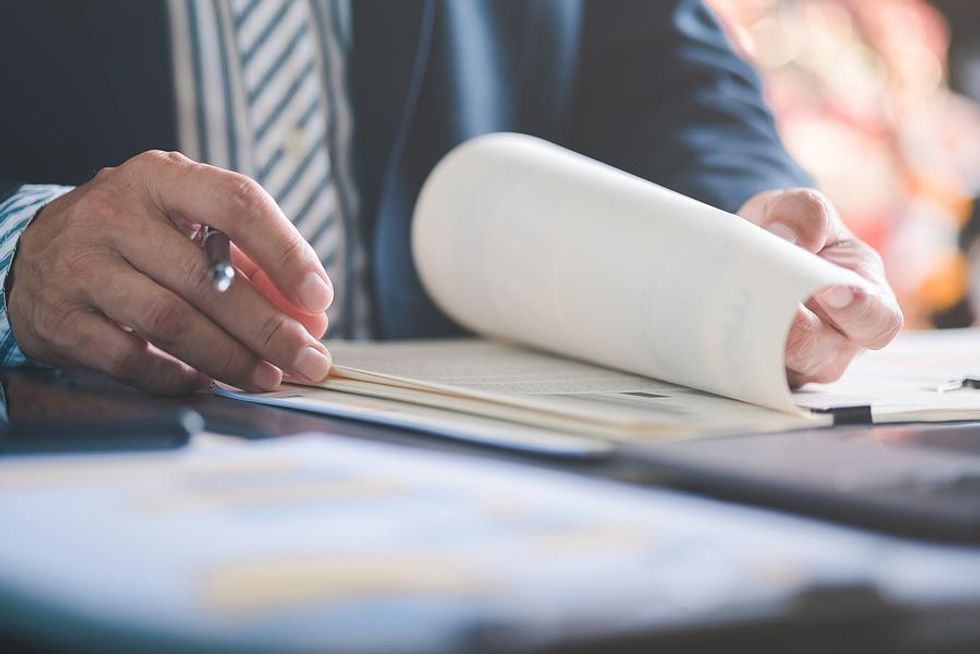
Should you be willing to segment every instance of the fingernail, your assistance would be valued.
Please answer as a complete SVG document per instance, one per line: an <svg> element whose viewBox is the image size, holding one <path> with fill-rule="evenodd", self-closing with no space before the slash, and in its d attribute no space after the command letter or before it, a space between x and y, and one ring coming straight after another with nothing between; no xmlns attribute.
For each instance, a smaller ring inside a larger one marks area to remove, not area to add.
<svg viewBox="0 0 980 654"><path fill-rule="evenodd" d="M849 287L843 286L835 286L826 290L819 294L820 301L829 308L838 309L843 309L850 305L854 300L854 293Z"/></svg>
<svg viewBox="0 0 980 654"><path fill-rule="evenodd" d="M327 377L331 364L331 359L325 354L312 346L307 346L301 352L297 358L294 365L295 371L310 382L318 382L323 380Z"/></svg>
<svg viewBox="0 0 980 654"><path fill-rule="evenodd" d="M299 288L299 298L306 308L313 312L321 312L327 309L333 297L333 292L328 282L324 280L321 276L313 272L309 272L304 278Z"/></svg>
<svg viewBox="0 0 980 654"><path fill-rule="evenodd" d="M780 238L789 242L794 245L798 243L798 240L794 231L783 223L771 223L766 229Z"/></svg>
<svg viewBox="0 0 980 654"><path fill-rule="evenodd" d="M270 391L276 389L279 385L282 379L282 371L266 361L262 361L256 368L252 379L254 386L265 391Z"/></svg>

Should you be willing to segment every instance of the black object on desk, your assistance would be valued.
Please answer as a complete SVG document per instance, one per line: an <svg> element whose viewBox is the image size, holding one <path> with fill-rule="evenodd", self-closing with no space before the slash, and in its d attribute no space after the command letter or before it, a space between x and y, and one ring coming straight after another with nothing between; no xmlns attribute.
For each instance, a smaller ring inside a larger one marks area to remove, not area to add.
<svg viewBox="0 0 980 654"><path fill-rule="evenodd" d="M769 434L759 434L634 447L623 454L639 468L638 474L656 474L678 488L820 517L861 527L927 539L980 543L980 423L932 425L847 426Z"/></svg>
<svg viewBox="0 0 980 654"><path fill-rule="evenodd" d="M139 394L107 393L72 383L55 370L34 370L30 371L5 371L0 380L2 419L0 423L0 455L155 450L176 448L187 444L191 435L203 429L204 421L201 415L179 403L163 402Z"/></svg>
<svg viewBox="0 0 980 654"><path fill-rule="evenodd" d="M93 420L49 422L20 422L6 425L0 428L0 455L18 454L152 450L177 448L186 445L192 435L203 428L203 418L194 411L184 409L166 412L149 417L114 420Z"/></svg>

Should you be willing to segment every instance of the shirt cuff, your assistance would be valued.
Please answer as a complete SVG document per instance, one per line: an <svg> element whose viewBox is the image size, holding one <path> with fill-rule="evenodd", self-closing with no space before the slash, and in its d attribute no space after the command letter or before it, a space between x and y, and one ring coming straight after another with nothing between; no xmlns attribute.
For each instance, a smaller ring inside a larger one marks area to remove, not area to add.
<svg viewBox="0 0 980 654"><path fill-rule="evenodd" d="M73 189L71 186L51 185L22 185L15 192L0 203L0 365L5 367L26 365L31 363L24 355L17 344L11 329L7 311L6 290L7 278L23 231L42 208L48 203Z"/></svg>

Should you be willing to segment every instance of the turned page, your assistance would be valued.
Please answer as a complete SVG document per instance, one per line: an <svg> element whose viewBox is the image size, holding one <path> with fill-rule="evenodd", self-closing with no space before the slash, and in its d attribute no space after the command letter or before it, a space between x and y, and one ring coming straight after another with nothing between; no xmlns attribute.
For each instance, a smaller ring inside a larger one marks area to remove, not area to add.
<svg viewBox="0 0 980 654"><path fill-rule="evenodd" d="M830 264L740 218L536 138L515 134L492 134L469 141L448 154L427 179L417 203L413 223L413 255L424 286L444 311L474 332L785 411L797 412L785 380L783 351L790 322L798 304L823 287L836 284L863 285L858 275Z"/></svg>

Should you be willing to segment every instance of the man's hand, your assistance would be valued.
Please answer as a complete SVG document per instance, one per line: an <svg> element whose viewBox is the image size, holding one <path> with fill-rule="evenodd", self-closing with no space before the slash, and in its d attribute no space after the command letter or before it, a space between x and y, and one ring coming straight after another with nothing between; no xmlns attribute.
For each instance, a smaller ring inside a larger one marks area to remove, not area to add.
<svg viewBox="0 0 980 654"><path fill-rule="evenodd" d="M749 199L738 212L740 216L801 247L835 264L852 270L872 283L866 288L834 287L823 290L799 309L792 325L786 345L785 362L788 381L794 388L809 382L830 382L839 378L852 360L862 349L880 349L890 342L903 327L903 315L885 278L882 261L873 249L850 233L829 201L819 192L807 189L767 191Z"/></svg>
<svg viewBox="0 0 980 654"><path fill-rule="evenodd" d="M280 383L284 371L312 382L324 379L330 366L329 354L319 342L327 327L325 312L333 298L333 288L315 253L259 184L242 175L192 161L180 154L151 151L139 155L116 168L104 169L93 180L49 204L23 233L14 265L7 310L13 333L26 356L53 365L90 367L157 394L187 392L213 378L250 390L270 390ZM232 260L238 276L224 294L213 289L205 253L191 240L203 223L224 231L232 241Z"/></svg>

